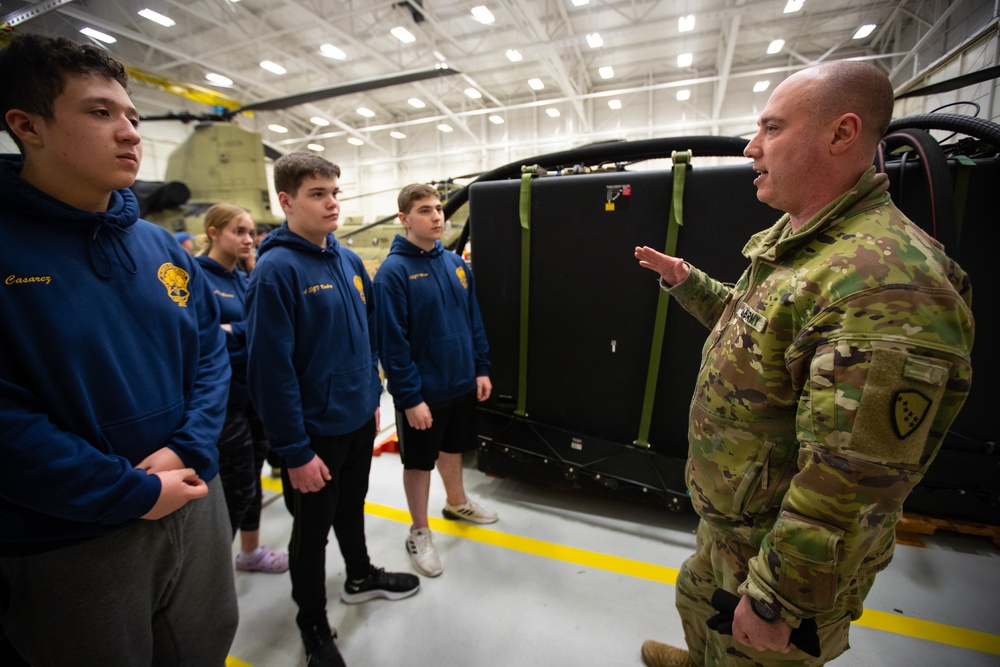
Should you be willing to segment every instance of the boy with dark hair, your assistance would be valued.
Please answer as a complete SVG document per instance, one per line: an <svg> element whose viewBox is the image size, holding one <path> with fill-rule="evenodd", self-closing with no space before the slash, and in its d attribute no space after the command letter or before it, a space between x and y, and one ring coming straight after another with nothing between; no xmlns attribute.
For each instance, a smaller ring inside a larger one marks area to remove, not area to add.
<svg viewBox="0 0 1000 667"><path fill-rule="evenodd" d="M333 234L339 219L338 187L339 167L314 154L295 153L279 158L274 165L274 182L287 222L269 234L260 247L260 259L252 275L247 295L247 326L250 392L272 447L283 459L282 477L286 502L294 517L289 559L293 598L300 608L296 618L311 667L343 665L326 616L325 554L331 524L346 564L347 580L340 596L345 603L358 603L377 598L400 599L418 592L419 580L412 574L388 573L371 565L365 541L364 512L374 437L378 429L380 385L371 281L359 256L339 244Z"/></svg>
<svg viewBox="0 0 1000 667"><path fill-rule="evenodd" d="M402 461L404 466L403 482L413 523L405 544L415 568L426 576L439 576L443 569L433 545L428 523L428 501L431 472L436 466L444 484L447 498L443 516L485 525L498 520L496 513L467 498L462 481L462 453L474 449L476 440L475 414L477 401L485 401L491 393L487 342L468 265L457 255L444 250L440 240L445 223L437 190L425 184L410 184L398 195L399 219L406 230L406 236L397 235L374 280L381 357L395 405Z"/></svg>
<svg viewBox="0 0 1000 667"><path fill-rule="evenodd" d="M0 526L0 623L16 649L34 665L223 665L238 622L230 557L230 536L218 471L216 444L224 415L230 371L217 310L198 267L166 230L138 218L138 204L128 188L134 181L142 154L137 112L129 99L123 67L100 49L32 35L18 35L0 55L0 121L22 153L0 158L1 234L0 261L5 279L0 287Z"/></svg>

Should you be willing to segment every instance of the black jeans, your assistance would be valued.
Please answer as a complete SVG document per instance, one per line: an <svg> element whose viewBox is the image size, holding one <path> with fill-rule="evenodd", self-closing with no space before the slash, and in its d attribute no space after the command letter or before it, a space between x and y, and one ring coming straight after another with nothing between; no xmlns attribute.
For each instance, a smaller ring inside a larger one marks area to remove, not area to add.
<svg viewBox="0 0 1000 667"><path fill-rule="evenodd" d="M289 480L287 468L282 469L283 492L286 505L294 517L289 556L292 596L299 608L296 620L299 627L304 628L326 621L326 549L331 525L336 535L349 579L362 579L368 576L370 568L364 529L364 503L367 492L375 431L374 418L356 431L340 436L312 436L311 447L328 467L332 479L318 492L301 493L293 489Z"/></svg>

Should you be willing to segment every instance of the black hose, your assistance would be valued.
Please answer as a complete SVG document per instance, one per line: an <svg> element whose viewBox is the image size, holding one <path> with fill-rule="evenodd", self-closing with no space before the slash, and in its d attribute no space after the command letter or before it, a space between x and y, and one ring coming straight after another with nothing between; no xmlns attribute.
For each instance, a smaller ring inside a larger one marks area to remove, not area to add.
<svg viewBox="0 0 1000 667"><path fill-rule="evenodd" d="M887 130L887 135L905 128L931 130L942 130L962 133L989 143L1000 150L1000 125L987 120L954 114L922 114L907 116L891 121Z"/></svg>
<svg viewBox="0 0 1000 667"><path fill-rule="evenodd" d="M917 185L917 193L926 193L929 206L920 208L930 218L930 224L920 224L923 228L944 245L952 256L957 256L958 237L954 189L946 158L941 147L926 130L918 129L901 129L885 136L882 141L886 153L904 146L911 147L920 157L920 163L924 172L924 180ZM895 184L899 189L892 199L902 201L904 189L905 162L900 165L899 176ZM917 223L922 222L915 217L911 216Z"/></svg>

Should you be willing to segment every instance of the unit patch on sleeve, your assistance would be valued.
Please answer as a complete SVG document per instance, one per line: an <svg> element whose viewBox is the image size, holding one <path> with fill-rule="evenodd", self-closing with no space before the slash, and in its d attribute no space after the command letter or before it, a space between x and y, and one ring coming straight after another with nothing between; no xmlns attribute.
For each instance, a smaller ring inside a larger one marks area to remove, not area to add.
<svg viewBox="0 0 1000 667"><path fill-rule="evenodd" d="M891 423L896 434L899 439L905 439L919 427L927 415L931 404L930 399L920 392L915 390L902 390L896 392L892 407Z"/></svg>

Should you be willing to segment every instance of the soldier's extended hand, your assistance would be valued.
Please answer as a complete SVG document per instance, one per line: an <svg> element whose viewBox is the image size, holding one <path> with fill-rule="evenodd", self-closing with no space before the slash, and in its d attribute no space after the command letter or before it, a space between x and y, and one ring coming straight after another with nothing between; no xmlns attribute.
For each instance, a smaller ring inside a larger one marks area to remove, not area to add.
<svg viewBox="0 0 1000 667"><path fill-rule="evenodd" d="M314 454L313 458L305 465L288 469L289 478L293 488L302 493L316 492L322 489L331 478L328 468L321 458Z"/></svg>
<svg viewBox="0 0 1000 667"><path fill-rule="evenodd" d="M417 430L424 430L429 429L432 425L433 421L430 409L426 402L422 402L416 406L405 409L405 414L408 424L413 428Z"/></svg>
<svg viewBox="0 0 1000 667"><path fill-rule="evenodd" d="M792 627L783 621L769 623L758 616L751 607L751 597L743 596L738 605L734 614L732 629L733 637L740 643L759 651L768 650L784 653L789 653Z"/></svg>
<svg viewBox="0 0 1000 667"><path fill-rule="evenodd" d="M183 506L189 501L206 496L208 492L207 484L199 478L193 469L189 468L150 473L157 475L161 482L161 492L155 504L151 510L140 518L148 520L155 520L165 517Z"/></svg>
<svg viewBox="0 0 1000 667"><path fill-rule="evenodd" d="M661 253L647 246L635 247L635 256L639 261L640 266L657 272L668 285L674 286L686 279L690 272L689 266L681 259Z"/></svg>

